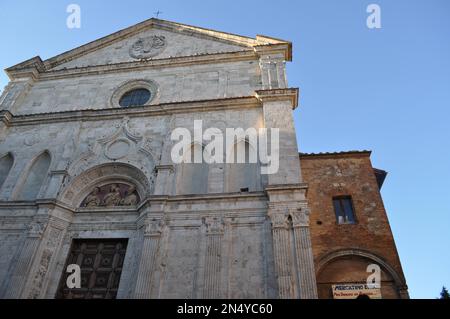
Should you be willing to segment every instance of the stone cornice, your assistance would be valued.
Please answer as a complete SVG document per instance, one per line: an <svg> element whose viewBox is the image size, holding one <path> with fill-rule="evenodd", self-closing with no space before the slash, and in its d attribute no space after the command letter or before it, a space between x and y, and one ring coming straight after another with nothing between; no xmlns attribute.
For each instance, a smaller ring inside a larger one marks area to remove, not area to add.
<svg viewBox="0 0 450 319"><path fill-rule="evenodd" d="M11 122L13 118L13 117L12 113L6 110L1 110L0 112L0 116L1 120L4 124L8 126Z"/></svg>
<svg viewBox="0 0 450 319"><path fill-rule="evenodd" d="M308 187L307 183L299 183L297 184L286 184L270 185L265 188L268 197L270 202L276 203L277 202L292 201L300 203L302 201L304 201L307 193Z"/></svg>
<svg viewBox="0 0 450 319"><path fill-rule="evenodd" d="M125 62L111 64L74 68L55 70L50 70L39 74L40 80L51 80L72 77L87 76L125 72L133 71L133 72L150 69L168 68L183 67L196 65L226 63L232 62L257 60L260 57L252 50L242 50L244 51L230 52L225 52L210 54L205 54L159 59L151 59L139 61Z"/></svg>
<svg viewBox="0 0 450 319"><path fill-rule="evenodd" d="M255 52L260 56L265 55L283 54L285 60L288 61L292 61L292 43L290 42L284 42L282 43L266 45L259 45L254 47Z"/></svg>
<svg viewBox="0 0 450 319"><path fill-rule="evenodd" d="M8 111L4 110L0 111L1 120L8 126L15 126L57 123L75 121L91 121L117 119L122 118L126 116L131 118L135 117L158 116L187 113L196 112L209 112L236 109L253 108L261 107L263 102L270 101L280 101L287 100L291 102L294 109L297 103L298 95L298 89L289 89L261 90L256 91L256 96L232 97L228 98L205 100L192 101L172 102L128 108L84 109L86 110L67 111L48 113L43 113L20 115L15 115Z"/></svg>
<svg viewBox="0 0 450 319"><path fill-rule="evenodd" d="M23 115L14 115L7 111L1 111L0 115L7 126L13 126L30 125L76 121L93 121L113 119L119 119L125 117L131 117L158 116L196 112L208 112L234 109L255 108L261 107L261 103L256 98L251 96L245 97L238 97L219 99L192 101L174 102L127 108L90 109L74 111L66 111L50 113L43 113Z"/></svg>
<svg viewBox="0 0 450 319"><path fill-rule="evenodd" d="M232 62L257 60L260 56L253 50L243 48L243 51L224 52L175 57L159 59L150 59L127 62L114 63L110 64L81 67L67 68L55 70L51 70L45 67L39 57L33 58L18 65L5 70L11 80L16 80L22 78L30 78L34 80L51 80L70 77L85 76L144 70L155 68L168 68L207 64L227 63Z"/></svg>
<svg viewBox="0 0 450 319"><path fill-rule="evenodd" d="M266 198L266 194L263 192L251 192L247 193L222 193L212 194L190 195L181 195L171 196L167 197L167 202L183 202L187 201L192 202L205 202L205 201L209 203L213 201L217 201L221 202L222 201L231 199L236 200L257 199ZM149 196L149 200L153 199Z"/></svg>
<svg viewBox="0 0 450 319"><path fill-rule="evenodd" d="M68 213L112 213L116 214L137 213L150 206L154 205L170 203L185 203L190 204L201 203L222 202L231 200L235 201L240 200L258 200L267 199L267 195L263 192L252 192L250 193L221 193L213 194L191 195L151 195L147 197L136 207L116 207L112 208L104 207L89 209L72 207L56 199L40 199L32 201L0 201L0 210L7 208L35 208L44 207L52 209L57 208L62 211Z"/></svg>
<svg viewBox="0 0 450 319"><path fill-rule="evenodd" d="M284 89L280 89L258 90L256 92L256 97L262 102L280 101L285 100L289 101L291 104L294 111L298 107L299 92L299 88L286 88Z"/></svg>
<svg viewBox="0 0 450 319"><path fill-rule="evenodd" d="M306 190L308 187L309 186L305 183L301 183L297 184L285 184L271 185L267 186L265 190L268 192L281 192L295 190Z"/></svg>

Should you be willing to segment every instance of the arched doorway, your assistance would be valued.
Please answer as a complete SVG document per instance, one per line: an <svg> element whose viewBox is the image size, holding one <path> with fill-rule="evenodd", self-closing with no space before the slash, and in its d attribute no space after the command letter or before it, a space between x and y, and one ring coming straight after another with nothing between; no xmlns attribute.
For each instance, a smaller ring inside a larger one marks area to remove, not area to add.
<svg viewBox="0 0 450 319"><path fill-rule="evenodd" d="M130 288L132 274L135 270L136 261L139 255L136 251L136 244L140 239L137 230L137 220L142 202L153 193L153 185L150 181L150 177L134 166L126 163L106 163L91 168L78 175L68 179L59 196L60 201L73 209L72 224L69 228L62 245L58 263L64 266L58 266L57 271L60 275L55 281L54 291L56 298L67 299L112 299L125 295ZM67 286L67 279L71 274L65 270L74 265L79 267L81 276L80 281L81 287L71 287Z"/></svg>
<svg viewBox="0 0 450 319"><path fill-rule="evenodd" d="M399 291L404 285L395 270L379 257L368 252L356 250L343 250L328 254L320 259L317 269L317 280L318 295L319 299L334 299L332 287L338 285L342 285L355 286L367 284L367 278L372 273L367 271L369 265L377 265L380 269L380 294L382 299L395 299L402 298ZM362 296L357 298L362 299L366 298L365 292L361 292Z"/></svg>

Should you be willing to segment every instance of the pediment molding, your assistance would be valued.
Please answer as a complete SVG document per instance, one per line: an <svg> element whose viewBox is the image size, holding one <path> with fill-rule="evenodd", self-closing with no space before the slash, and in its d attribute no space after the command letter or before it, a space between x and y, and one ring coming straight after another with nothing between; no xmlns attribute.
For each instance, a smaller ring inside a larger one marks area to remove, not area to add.
<svg viewBox="0 0 450 319"><path fill-rule="evenodd" d="M152 18L104 37L58 55L44 61L38 56L20 63L5 70L10 78L27 77L31 76L35 78L53 68L110 45L148 30L153 29L162 30L219 42L242 47L242 51L249 51L255 54L260 51L265 47L282 51L288 60L292 57L292 46L290 42L270 37L259 35L253 38L188 25L169 21ZM191 56L195 60L199 58L196 56ZM215 54L205 54L205 56L213 55ZM176 58L171 58L167 60L178 59Z"/></svg>

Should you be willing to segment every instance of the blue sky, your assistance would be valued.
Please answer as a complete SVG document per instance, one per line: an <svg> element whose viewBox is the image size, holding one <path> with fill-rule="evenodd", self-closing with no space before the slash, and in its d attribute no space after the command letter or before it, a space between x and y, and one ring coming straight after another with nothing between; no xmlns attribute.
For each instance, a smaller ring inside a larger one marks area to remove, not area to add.
<svg viewBox="0 0 450 319"><path fill-rule="evenodd" d="M450 1L442 0L352 0L342 1L326 0L294 1L280 0L272 2L242 0L238 1L147 1L142 0L110 1L90 0L52 1L46 0L34 1L0 0L0 65L2 69L37 55L45 59L149 18L158 10L163 12L160 18L248 36L263 34L290 40L294 43L294 61L288 65L288 79L291 87L299 87L301 92L300 107L294 112L301 152L311 152L373 149L372 165L390 172L382 191L412 298L436 298L443 284L450 288L450 145L449 141L450 95ZM79 30L66 28L66 7L71 3L80 4L82 12L82 26ZM366 8L371 2L381 6L382 29L366 28ZM9 79L2 73L0 77L0 87L4 87Z"/></svg>

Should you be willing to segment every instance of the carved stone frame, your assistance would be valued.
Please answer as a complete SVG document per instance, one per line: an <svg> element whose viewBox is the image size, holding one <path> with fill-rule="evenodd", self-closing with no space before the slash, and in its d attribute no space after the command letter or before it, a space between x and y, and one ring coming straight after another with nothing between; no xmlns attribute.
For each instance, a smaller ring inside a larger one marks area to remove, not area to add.
<svg viewBox="0 0 450 319"><path fill-rule="evenodd" d="M157 83L152 80L147 80L141 79L139 80L131 80L121 84L120 86L115 89L113 94L110 100L110 106L114 108L122 108L119 103L123 95L128 92L135 89L147 89L151 95L149 101L144 105L149 105L154 101L159 99L159 87Z"/></svg>

